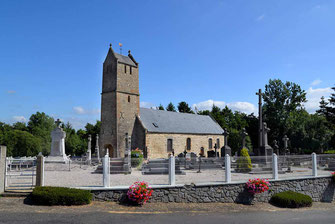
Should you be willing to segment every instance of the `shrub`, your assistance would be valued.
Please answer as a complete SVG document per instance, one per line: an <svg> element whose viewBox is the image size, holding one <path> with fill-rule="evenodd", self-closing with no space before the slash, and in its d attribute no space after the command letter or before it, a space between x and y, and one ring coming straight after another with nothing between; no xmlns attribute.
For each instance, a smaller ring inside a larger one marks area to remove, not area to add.
<svg viewBox="0 0 335 224"><path fill-rule="evenodd" d="M127 194L129 199L139 205L143 205L144 204L149 200L151 196L153 191L148 185L146 182L135 182L134 184L130 186L128 191Z"/></svg>
<svg viewBox="0 0 335 224"><path fill-rule="evenodd" d="M241 155L237 160L237 171L242 172L250 172L252 167L250 155L249 157L248 149L247 148L243 148L241 151Z"/></svg>
<svg viewBox="0 0 335 224"><path fill-rule="evenodd" d="M87 190L76 189L60 187L35 187L31 195L32 199L35 204L44 205L79 205L88 204L91 202L92 198L92 194Z"/></svg>
<svg viewBox="0 0 335 224"><path fill-rule="evenodd" d="M278 193L272 196L271 200L269 201L273 204L279 207L295 208L304 207L310 207L312 204L312 199L310 196L295 192L291 191L286 191L284 192Z"/></svg>
<svg viewBox="0 0 335 224"><path fill-rule="evenodd" d="M262 193L268 190L269 190L270 183L267 181L263 179L258 178L256 179L248 179L250 180L246 183L245 187L248 191L249 193L253 194Z"/></svg>
<svg viewBox="0 0 335 224"><path fill-rule="evenodd" d="M324 154L335 154L335 150L326 150L328 151L324 151Z"/></svg>
<svg viewBox="0 0 335 224"><path fill-rule="evenodd" d="M141 165L143 161L143 155L141 151L138 148L132 151L131 152L131 166L135 168Z"/></svg>

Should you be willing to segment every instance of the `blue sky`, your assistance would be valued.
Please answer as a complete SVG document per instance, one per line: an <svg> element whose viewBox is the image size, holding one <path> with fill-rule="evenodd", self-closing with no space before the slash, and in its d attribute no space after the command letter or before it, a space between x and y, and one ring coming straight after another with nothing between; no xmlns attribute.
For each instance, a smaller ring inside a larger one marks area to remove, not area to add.
<svg viewBox="0 0 335 224"><path fill-rule="evenodd" d="M71 122L75 128L81 128L88 122L93 122L100 117L100 98L102 75L102 64L111 42L115 51L119 52L118 42L123 43L123 53L130 49L133 55L140 64L140 81L141 105L147 107L163 104L165 106L171 101L176 104L181 101L185 101L199 109L206 109L211 107L213 103L221 107L227 105L233 109L249 113L256 110L257 100L255 93L259 88L264 88L269 79L276 78L297 83L306 90L309 101L305 106L308 111L313 112L317 108L319 100L322 95L328 96L335 81L335 1L291 0L269 1L212 0L208 1L190 0L162 1L158 0L128 1L63 1L59 0L27 1L2 0L0 6L0 121L9 123L28 120L31 114L41 110L56 118Z"/></svg>

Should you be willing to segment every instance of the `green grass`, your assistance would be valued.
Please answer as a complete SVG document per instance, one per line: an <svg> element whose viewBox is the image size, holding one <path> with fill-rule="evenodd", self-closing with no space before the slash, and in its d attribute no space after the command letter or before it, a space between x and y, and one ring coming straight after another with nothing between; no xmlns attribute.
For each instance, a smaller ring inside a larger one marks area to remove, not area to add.
<svg viewBox="0 0 335 224"><path fill-rule="evenodd" d="M88 204L91 202L92 198L92 194L87 190L76 189L60 187L35 187L31 195L33 203L35 204L42 205L81 205Z"/></svg>
<svg viewBox="0 0 335 224"><path fill-rule="evenodd" d="M286 191L284 192L278 193L273 195L270 201L270 203L279 207L293 208L308 207L312 206L312 199L310 196L295 192L291 191Z"/></svg>
<svg viewBox="0 0 335 224"><path fill-rule="evenodd" d="M328 151L324 151L324 154L335 154L335 150L326 150Z"/></svg>

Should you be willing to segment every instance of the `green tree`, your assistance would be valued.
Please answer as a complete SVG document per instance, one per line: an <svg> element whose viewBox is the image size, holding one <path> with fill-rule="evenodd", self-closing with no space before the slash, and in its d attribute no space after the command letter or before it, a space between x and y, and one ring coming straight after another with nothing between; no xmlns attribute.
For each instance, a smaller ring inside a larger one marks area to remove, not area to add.
<svg viewBox="0 0 335 224"><path fill-rule="evenodd" d="M175 106L174 106L172 102L171 102L167 105L166 110L169 111L176 112Z"/></svg>
<svg viewBox="0 0 335 224"><path fill-rule="evenodd" d="M81 156L87 150L86 147L86 141L78 136L75 130L69 122L68 122L64 125L63 123L63 129L66 133L65 144L66 154L69 155L74 155Z"/></svg>
<svg viewBox="0 0 335 224"><path fill-rule="evenodd" d="M178 111L181 113L194 113L187 103L184 101L183 101L179 103L178 106Z"/></svg>
<svg viewBox="0 0 335 224"><path fill-rule="evenodd" d="M43 112L42 113L38 112L35 114L31 115L31 116L28 122L28 129L31 134L39 138L40 139L43 155L47 155L50 153L51 147L51 131L55 128L54 119Z"/></svg>
<svg viewBox="0 0 335 224"><path fill-rule="evenodd" d="M162 104L160 104L159 107L156 108L159 110L165 110Z"/></svg>
<svg viewBox="0 0 335 224"><path fill-rule="evenodd" d="M286 132L286 122L288 118L290 113L299 109L303 108L303 103L307 102L306 97L306 92L297 84L292 82L288 82L283 83L280 79L276 79L272 80L270 79L268 84L265 87L265 91L263 95L264 103L263 110L265 115L265 119L264 119L267 123L271 130L270 135L269 142L271 142L275 139L280 139Z"/></svg>
<svg viewBox="0 0 335 224"><path fill-rule="evenodd" d="M240 172L250 172L252 168L251 159L248 152L248 149L244 148L241 151L241 155L237 160L237 170Z"/></svg>
<svg viewBox="0 0 335 224"><path fill-rule="evenodd" d="M29 133L25 131L17 130L11 130L7 132L6 131L4 138L5 144L7 147L7 156L19 157L28 156L35 156L41 151L41 147L40 138L36 137Z"/></svg>

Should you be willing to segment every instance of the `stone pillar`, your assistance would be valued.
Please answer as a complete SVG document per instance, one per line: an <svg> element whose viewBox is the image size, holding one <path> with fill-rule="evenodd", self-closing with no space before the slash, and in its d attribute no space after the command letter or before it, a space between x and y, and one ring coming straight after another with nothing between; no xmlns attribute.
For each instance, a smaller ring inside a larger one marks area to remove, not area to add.
<svg viewBox="0 0 335 224"><path fill-rule="evenodd" d="M87 156L87 160L88 164L91 164L91 143L92 139L90 134L88 138L88 143Z"/></svg>
<svg viewBox="0 0 335 224"><path fill-rule="evenodd" d="M100 161L100 157L99 144L99 136L97 133L96 138L96 142L95 149L98 161Z"/></svg>
<svg viewBox="0 0 335 224"><path fill-rule="evenodd" d="M272 166L272 170L273 178L274 180L278 180L278 159L276 154L274 153L273 152L272 159L272 163L273 161Z"/></svg>
<svg viewBox="0 0 335 224"><path fill-rule="evenodd" d="M175 184L175 157L171 155L169 159L169 185L170 185L174 186Z"/></svg>
<svg viewBox="0 0 335 224"><path fill-rule="evenodd" d="M6 165L6 150L7 150L6 146L0 146L0 194L4 192L5 188L5 181Z"/></svg>
<svg viewBox="0 0 335 224"><path fill-rule="evenodd" d="M37 156L36 173L36 186L44 186L44 158L41 152L40 152L38 156Z"/></svg>
<svg viewBox="0 0 335 224"><path fill-rule="evenodd" d="M108 152L108 150L106 154L102 159L103 171L103 186L107 188L110 187L110 160Z"/></svg>
<svg viewBox="0 0 335 224"><path fill-rule="evenodd" d="M317 169L317 156L313 151L312 156L312 174L315 178L316 177L318 176Z"/></svg>
<svg viewBox="0 0 335 224"><path fill-rule="evenodd" d="M231 183L231 162L230 157L227 153L226 155L225 158L225 179L227 183Z"/></svg>

